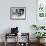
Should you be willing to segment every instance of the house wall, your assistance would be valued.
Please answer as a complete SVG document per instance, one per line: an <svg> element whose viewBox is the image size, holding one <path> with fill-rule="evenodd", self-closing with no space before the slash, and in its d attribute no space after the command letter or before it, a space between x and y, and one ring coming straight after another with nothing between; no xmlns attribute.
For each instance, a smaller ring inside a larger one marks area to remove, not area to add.
<svg viewBox="0 0 46 46"><path fill-rule="evenodd" d="M4 34L6 32L10 32L10 28L13 27L19 27L19 32L23 33L26 32L24 33L29 32L30 34L30 39L32 37L32 33L36 31L34 30L32 30L31 26L32 24L36 24L36 0L0 0L0 34ZM26 20L10 20L10 7L26 7ZM0 38L1 40L1 36Z"/></svg>

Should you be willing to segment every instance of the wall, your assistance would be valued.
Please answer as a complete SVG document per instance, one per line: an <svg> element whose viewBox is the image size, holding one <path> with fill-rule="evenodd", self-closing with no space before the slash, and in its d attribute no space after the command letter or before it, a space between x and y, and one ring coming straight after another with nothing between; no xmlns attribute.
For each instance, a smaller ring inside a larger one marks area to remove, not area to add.
<svg viewBox="0 0 46 46"><path fill-rule="evenodd" d="M4 34L2 33L7 32L9 31L10 33L10 30L6 30L12 27L17 27L15 26L19 27L19 32L29 32L30 34L30 36L32 36L32 32L35 32L33 31L32 31L31 26L32 24L36 24L36 0L0 0L0 34ZM26 20L10 20L10 7L26 7Z"/></svg>

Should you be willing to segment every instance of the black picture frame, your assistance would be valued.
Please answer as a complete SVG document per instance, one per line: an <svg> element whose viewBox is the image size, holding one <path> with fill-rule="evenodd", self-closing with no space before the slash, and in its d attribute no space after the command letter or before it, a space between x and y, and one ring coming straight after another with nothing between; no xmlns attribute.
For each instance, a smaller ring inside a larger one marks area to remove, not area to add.
<svg viewBox="0 0 46 46"><path fill-rule="evenodd" d="M13 20L25 20L26 18L26 7L10 7L10 19Z"/></svg>

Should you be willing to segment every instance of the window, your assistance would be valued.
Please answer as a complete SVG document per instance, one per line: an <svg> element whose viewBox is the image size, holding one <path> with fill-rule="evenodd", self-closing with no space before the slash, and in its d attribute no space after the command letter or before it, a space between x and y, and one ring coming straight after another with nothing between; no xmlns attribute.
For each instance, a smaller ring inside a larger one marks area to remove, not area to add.
<svg viewBox="0 0 46 46"><path fill-rule="evenodd" d="M43 18L45 17L46 19L46 0L38 0L37 3L37 14L40 18L44 17Z"/></svg>

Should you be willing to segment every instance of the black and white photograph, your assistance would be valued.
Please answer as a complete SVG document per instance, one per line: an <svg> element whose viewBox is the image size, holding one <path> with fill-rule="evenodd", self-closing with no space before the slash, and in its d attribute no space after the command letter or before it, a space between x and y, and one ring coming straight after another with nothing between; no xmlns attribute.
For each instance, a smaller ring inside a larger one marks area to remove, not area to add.
<svg viewBox="0 0 46 46"><path fill-rule="evenodd" d="M17 19L22 19L20 20L25 19L26 19L26 8L24 7L11 7L10 10L10 19L16 20Z"/></svg>

